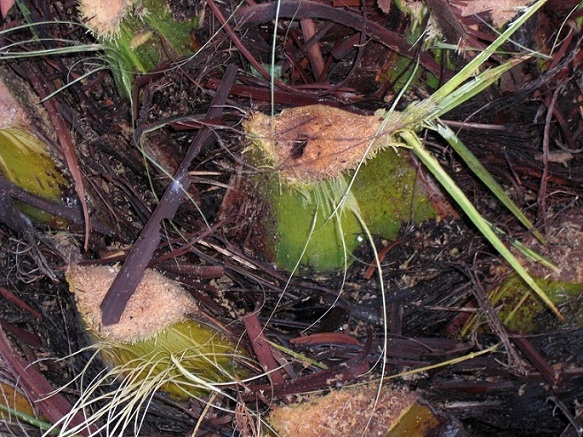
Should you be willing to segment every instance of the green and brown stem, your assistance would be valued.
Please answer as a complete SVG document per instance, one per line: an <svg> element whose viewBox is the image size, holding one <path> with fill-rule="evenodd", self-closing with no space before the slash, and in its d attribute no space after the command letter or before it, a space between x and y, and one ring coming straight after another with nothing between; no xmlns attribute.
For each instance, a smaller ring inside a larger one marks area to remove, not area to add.
<svg viewBox="0 0 583 437"><path fill-rule="evenodd" d="M352 262L351 253L363 240L363 236L368 233L390 239L395 237L404 223L411 222L417 224L435 216L441 199L419 175L419 170L408 150L397 146L389 129L378 134L383 123L383 116L365 116L326 106L314 105L285 110L273 119L260 113L255 113L244 125L251 143L247 154L257 167L266 170L257 174L255 182L259 196L268 211L262 226L266 228L266 255L280 267L293 272L297 266L307 266L318 271L339 270ZM391 125L395 131L403 127L399 114L395 113L395 123Z"/></svg>
<svg viewBox="0 0 583 437"><path fill-rule="evenodd" d="M182 20L174 18L166 1L144 0L137 2L129 0L116 0L111 2L106 0L81 0L79 7L80 18L106 48L106 56L120 90L127 97L131 96L134 77L138 74L146 74L166 62L171 62L194 53L198 49L192 38L192 33L198 26L198 18Z"/></svg>

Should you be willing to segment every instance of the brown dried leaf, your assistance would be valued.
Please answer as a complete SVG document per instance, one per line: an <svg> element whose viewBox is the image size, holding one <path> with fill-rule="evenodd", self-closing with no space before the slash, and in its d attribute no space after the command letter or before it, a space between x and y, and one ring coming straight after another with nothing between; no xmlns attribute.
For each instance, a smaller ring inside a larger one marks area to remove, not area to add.
<svg viewBox="0 0 583 437"><path fill-rule="evenodd" d="M390 13L391 5L391 0L377 0L377 4L383 13L388 14Z"/></svg>
<svg viewBox="0 0 583 437"><path fill-rule="evenodd" d="M15 2L15 0L0 0L0 12L2 16L2 19L6 17L10 9L14 6Z"/></svg>

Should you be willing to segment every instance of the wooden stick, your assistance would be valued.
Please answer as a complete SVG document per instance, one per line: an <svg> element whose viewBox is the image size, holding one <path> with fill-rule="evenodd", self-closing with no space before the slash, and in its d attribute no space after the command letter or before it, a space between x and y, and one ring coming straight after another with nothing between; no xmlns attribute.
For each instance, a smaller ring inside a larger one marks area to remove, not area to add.
<svg viewBox="0 0 583 437"><path fill-rule="evenodd" d="M174 176L173 180L167 188L159 203L128 254L117 275L100 306L102 311L104 325L111 325L119 322L127 303L141 280L145 270L161 240L160 230L162 220L173 218L189 187L190 183L188 171L192 161L199 153L205 143L213 140L211 129L207 127L200 130L191 145ZM220 117L231 88L235 80L237 69L236 65L229 65L217 92L206 115L207 118Z"/></svg>

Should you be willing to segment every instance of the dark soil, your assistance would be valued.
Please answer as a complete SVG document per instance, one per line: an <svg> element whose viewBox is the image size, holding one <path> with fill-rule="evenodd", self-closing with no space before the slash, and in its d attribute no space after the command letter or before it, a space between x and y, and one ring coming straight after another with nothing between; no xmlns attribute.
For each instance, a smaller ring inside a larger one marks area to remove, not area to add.
<svg viewBox="0 0 583 437"><path fill-rule="evenodd" d="M388 318L384 321L378 276L369 247L360 247L347 274L318 274L306 271L290 280L263 256L251 223L264 213L254 198L238 196L245 175L257 171L242 158L245 144L241 123L252 110L270 111L272 95L276 112L285 107L321 103L365 114L392 104L398 79L386 73L400 57L418 59L424 74L404 95L399 107L433 92L430 72L443 84L473 54L469 51L446 63L419 49L405 53L409 19L393 5L388 15L367 1L366 7L333 8L327 3L307 3L295 22L290 11L281 9L275 57L282 76L271 95L269 81L255 71L271 62L273 22L266 7L251 15L252 1L236 13L231 32L221 29L221 18L234 12L231 3L173 1L176 17L206 12L200 28L192 33L193 44L202 47L194 57L161 65L158 71L135 78L133 108L119 92L109 71L101 70L59 92L45 107L51 118L37 130L48 138L70 184L66 199L51 212L66 218L66 225L24 221L13 201L23 201L48 208L2 178L0 192L0 367L3 381L21 388L47 422L57 420L79 397L79 379L62 391L59 400L44 397L49 387L60 388L84 370L91 379L105 366L82 350L88 343L63 274L70 258L55 241L64 234L76 241L86 263L122 262L151 218L173 175L201 132L208 134L189 166L189 199L179 195L168 208L160 243L153 246L155 268L184 283L209 315L227 325L249 345L242 317L255 313L267 339L328 366L325 372L273 349L284 384L278 385L266 377L227 392L253 413L264 414L274 402L293 402L300 393L336 388L379 376L386 324L389 337L385 359L390 375L451 360L502 343L498 351L390 381L417 393L435 408L460 421L468 435L582 435L581 408L583 381L582 331L575 318L559 324L549 310L538 316L545 329L526 335L508 332L485 316L479 328L465 330L470 316L490 311L486 297L510 272L467 219L448 216L419 226L405 225L396 241L375 240L382 259ZM546 60L529 59L514 69L498 84L444 117L543 234L554 218L580 210L583 191L583 89L581 9L569 15L579 2L573 0L550 0L520 37L520 44L552 55ZM144 415L141 435L208 435L251 435L241 414L232 414L237 404L221 395L207 412L203 401L176 402L162 393L155 396ZM91 52L9 59L0 51L0 65L7 75L19 76L42 97L91 70ZM529 235L457 158L442 140L422 132L427 145L483 214L514 240ZM31 15L25 16L14 6L1 24L12 31L0 34L1 46L33 39L29 30L16 27L28 20L37 23L56 20L77 22L75 2L22 0ZM64 38L89 44L93 37L75 23L38 26L39 35L58 42L30 41L17 50L50 48ZM93 227L85 249L86 228L78 192L55 120L59 120L73 145ZM466 34L466 45L484 47L494 38L487 27L451 8ZM298 22L311 16L319 29L314 41L326 62L317 75ZM0 433L39 436L40 430L13 419L1 419ZM210 102L223 96L227 102L209 116ZM228 84L229 65L236 69L236 82ZM140 146L159 163L158 167L145 160ZM297 339L315 334L326 334L306 343ZM340 332L356 342L325 336ZM365 36L360 34L363 22L371 23ZM341 10L361 21L348 22ZM375 31L376 27L392 31L390 35Z"/></svg>

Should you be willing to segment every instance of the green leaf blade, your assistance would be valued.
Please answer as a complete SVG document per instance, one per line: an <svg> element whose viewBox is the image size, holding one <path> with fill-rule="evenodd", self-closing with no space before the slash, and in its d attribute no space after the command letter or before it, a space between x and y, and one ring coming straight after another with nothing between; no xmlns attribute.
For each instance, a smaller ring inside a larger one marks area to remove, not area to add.
<svg viewBox="0 0 583 437"><path fill-rule="evenodd" d="M556 314L559 319L563 320L563 316L552 301L524 268L493 231L487 221L483 218L470 201L445 171L436 159L423 146L417 135L412 130L405 130L400 132L401 137L412 149L416 155L424 164L438 181L446 190L458 204L467 215L482 234L531 288L548 307Z"/></svg>

